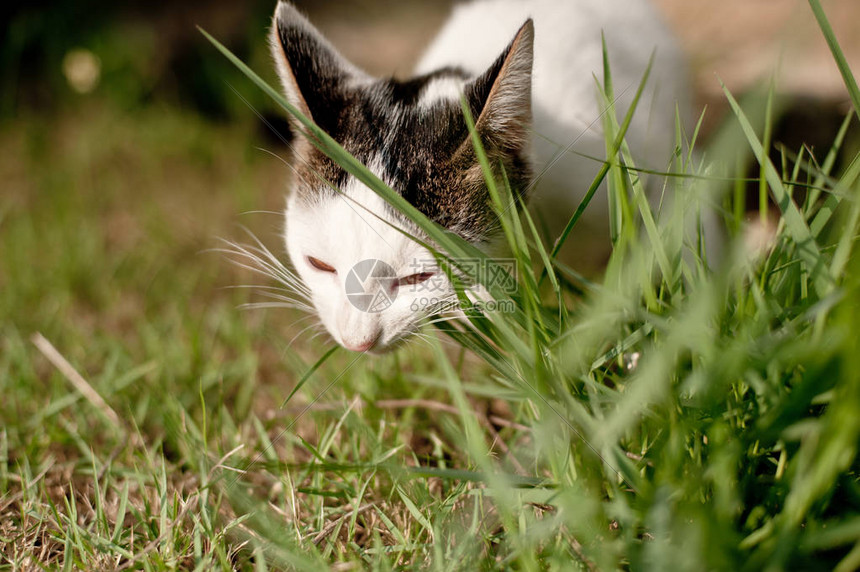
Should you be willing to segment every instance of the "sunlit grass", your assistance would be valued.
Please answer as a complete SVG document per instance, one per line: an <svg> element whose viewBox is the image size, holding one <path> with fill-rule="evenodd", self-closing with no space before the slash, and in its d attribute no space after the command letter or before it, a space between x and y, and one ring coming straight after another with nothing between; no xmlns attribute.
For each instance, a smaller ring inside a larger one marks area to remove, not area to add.
<svg viewBox="0 0 860 572"><path fill-rule="evenodd" d="M513 312L473 314L469 323L443 322L394 355L374 359L337 350L326 337L314 337L301 313L282 308L242 311L239 306L270 300L243 285L276 286L226 261L216 237L246 240L236 221L251 227L275 257L282 256L279 215L238 213L281 210L283 164L252 148L249 129L208 125L167 109L135 116L94 108L48 125L39 117L21 117L0 139L2 164L17 192L0 205L0 566L11 568L264 569L666 569L857 568L860 514L857 449L860 438L860 386L858 228L858 158L836 173L833 162L845 130L828 156L813 162L803 149L775 165L760 151L770 117L728 94L734 145L717 136L709 148L680 136L669 177L648 176L676 200L650 203L622 136L626 119L609 110L605 123L609 161L601 176L613 199L614 249L603 279L574 294L566 284L582 282L552 260L556 245L541 243L538 232L492 165L485 165L520 274ZM781 212L775 235L766 245L749 246L736 171L738 151L761 161L760 182ZM424 229L442 256L473 258L481 254L427 221L321 133L314 133L325 150ZM712 258L698 215L720 217L730 232L719 257ZM61 358L33 343L39 332ZM600 81L606 102L612 102L611 82ZM271 262L261 244L253 254ZM89 397L81 381L105 401Z"/></svg>

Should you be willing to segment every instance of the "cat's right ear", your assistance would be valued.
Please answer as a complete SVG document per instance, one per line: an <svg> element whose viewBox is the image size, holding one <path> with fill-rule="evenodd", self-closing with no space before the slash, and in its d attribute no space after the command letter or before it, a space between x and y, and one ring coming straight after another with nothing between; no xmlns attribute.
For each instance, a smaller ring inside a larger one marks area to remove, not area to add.
<svg viewBox="0 0 860 572"><path fill-rule="evenodd" d="M485 142L516 152L520 152L528 147L531 137L532 106L531 97L534 31L533 21L529 18L520 28L512 41L490 68L467 85L465 95L475 119L476 129Z"/></svg>
<svg viewBox="0 0 860 572"><path fill-rule="evenodd" d="M336 125L337 117L346 100L349 82L365 75L344 59L310 22L289 3L280 1L275 11L270 38L270 46L287 100L326 131L331 132L330 128Z"/></svg>

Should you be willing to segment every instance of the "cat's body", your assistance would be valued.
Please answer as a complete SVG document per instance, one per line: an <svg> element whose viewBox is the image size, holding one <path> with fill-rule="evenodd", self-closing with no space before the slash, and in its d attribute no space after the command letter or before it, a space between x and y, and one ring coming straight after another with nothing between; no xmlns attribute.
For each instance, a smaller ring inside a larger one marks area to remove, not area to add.
<svg viewBox="0 0 860 572"><path fill-rule="evenodd" d="M542 173L558 152L576 140L571 150L594 158L606 155L594 76L602 77L601 29L606 32L619 113L625 112L655 48L657 56L649 86L629 132L630 144L653 167L662 168L669 161L677 100L683 115L687 107L684 69L671 37L644 0L482 0L458 7L419 65L417 77L406 81L371 78L350 64L289 4L279 3L273 27L272 46L287 98L396 191L433 220L477 245L491 242L497 227L462 113L460 95L464 95L492 164L502 165L514 191L530 196L553 228L567 220L601 165L598 161L566 153L549 169ZM286 213L286 239L289 255L325 327L337 342L354 351L384 351L414 331L426 315L454 296L447 279L425 249L390 225L422 238L422 233L382 200L304 140L297 141L295 173ZM606 229L606 198L597 197L591 214L597 228ZM387 302L366 307L354 296L356 277L371 299ZM372 265L355 273L356 264L369 260L383 261L384 266ZM536 189L529 188L536 173L544 175Z"/></svg>
<svg viewBox="0 0 860 572"><path fill-rule="evenodd" d="M556 234L562 229L600 168L606 153L601 111L595 79L603 82L601 31L605 34L619 120L629 108L653 51L655 58L650 77L626 138L636 159L651 169L665 172L675 138L674 129L676 106L682 121L689 122L690 96L686 65L673 36L647 0L481 0L459 5L426 51L415 70L418 75L448 66L459 66L474 76L484 71L504 49L524 21L531 16L535 24L534 59L532 78L533 128L533 172L541 178L529 194L531 208ZM582 263L603 261L608 251L608 202L604 194L595 198L570 241L567 258ZM586 238L591 254L577 252L579 238ZM586 235L598 233L599 241Z"/></svg>

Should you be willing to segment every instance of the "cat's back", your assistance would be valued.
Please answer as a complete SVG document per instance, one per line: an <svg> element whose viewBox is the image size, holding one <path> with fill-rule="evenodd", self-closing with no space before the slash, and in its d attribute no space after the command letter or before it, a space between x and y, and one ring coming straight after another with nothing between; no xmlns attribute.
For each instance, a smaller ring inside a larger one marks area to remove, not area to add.
<svg viewBox="0 0 860 572"><path fill-rule="evenodd" d="M479 0L457 5L445 25L425 52L416 69L418 75L448 66L459 67L474 75L486 69L504 48L527 18L532 18L535 26L533 88L536 120L541 120L540 113L551 114L557 122L587 126L596 119L599 108L596 97L594 75L602 79L602 52L601 32L605 33L613 76L620 92L633 86L622 98L622 105L630 100L652 52L656 51L652 85L661 85L662 103L672 114L673 100L686 97L686 77L683 59L673 36L648 0Z"/></svg>
<svg viewBox="0 0 860 572"><path fill-rule="evenodd" d="M656 47L668 57L678 57L678 51L671 34L648 0L474 0L455 6L450 16L419 62L415 73L426 73L447 65L456 65L471 73L481 73L499 55L526 19L533 19L535 26L535 81L547 70L547 74L558 79L559 74L569 70L572 77L581 77L576 72L588 71L602 59L601 32L605 31L611 54L618 50L619 61L647 60L650 51Z"/></svg>
<svg viewBox="0 0 860 572"><path fill-rule="evenodd" d="M555 234L562 229L600 168L605 154L602 109L595 80L603 81L603 39L605 35L619 119L628 111L653 53L655 61L626 137L639 166L659 171L665 170L675 145L676 109L685 125L691 125L691 99L684 57L673 35L648 0L479 0L457 6L416 67L418 75L447 67L458 67L471 74L481 74L502 52L528 17L534 21L534 53L532 85L533 132L532 151L535 173L540 176L536 189L530 191L530 206ZM597 195L565 247L577 254L562 253L565 259L579 265L584 259L576 245L581 238L592 245L587 263L599 268L608 254L608 200Z"/></svg>

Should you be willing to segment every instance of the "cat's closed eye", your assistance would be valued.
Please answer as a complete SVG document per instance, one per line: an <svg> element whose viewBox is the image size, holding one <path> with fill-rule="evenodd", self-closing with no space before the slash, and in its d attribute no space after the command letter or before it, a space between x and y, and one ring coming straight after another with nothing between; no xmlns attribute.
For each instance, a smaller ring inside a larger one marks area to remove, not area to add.
<svg viewBox="0 0 860 572"><path fill-rule="evenodd" d="M334 273L336 274L336 269L330 265L316 258L311 256L307 256L306 258L309 264L313 267L323 272Z"/></svg>
<svg viewBox="0 0 860 572"><path fill-rule="evenodd" d="M421 272L399 278L397 282L398 286L410 285L414 285L422 283L426 281L436 274L433 272Z"/></svg>

